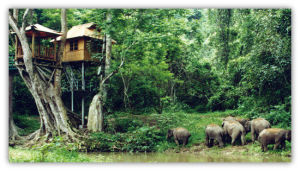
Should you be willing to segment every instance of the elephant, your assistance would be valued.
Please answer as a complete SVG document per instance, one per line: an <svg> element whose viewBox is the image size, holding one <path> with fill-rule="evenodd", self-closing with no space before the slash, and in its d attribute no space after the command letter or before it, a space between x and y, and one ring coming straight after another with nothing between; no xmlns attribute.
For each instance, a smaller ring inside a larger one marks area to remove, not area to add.
<svg viewBox="0 0 300 171"><path fill-rule="evenodd" d="M245 137L246 133L245 129L242 124L235 120L224 120L222 124L222 126L224 130L225 136L230 136L231 138L231 144L234 145L234 143L236 140L236 139L240 137L242 145L245 145Z"/></svg>
<svg viewBox="0 0 300 171"><path fill-rule="evenodd" d="M278 128L266 128L268 129L264 129L260 134L259 133L258 140L261 144L261 148L263 152L267 151L268 150L267 146L270 144L275 144L274 146L274 150L276 150L281 144L281 148L286 148L285 143L286 140L291 141L291 130L287 130Z"/></svg>
<svg viewBox="0 0 300 171"><path fill-rule="evenodd" d="M175 143L179 146L179 144L183 144L184 147L185 145L189 143L188 142L189 138L191 135L187 129L180 127L179 128L169 129L167 135L167 139L170 139L173 135Z"/></svg>
<svg viewBox="0 0 300 171"><path fill-rule="evenodd" d="M215 139L218 143L219 147L223 147L224 145L223 141L224 135L224 130L218 125L214 124L211 124L207 125L207 126L205 130L206 138L206 144L209 148L210 147L214 145L214 141Z"/></svg>
<svg viewBox="0 0 300 171"><path fill-rule="evenodd" d="M223 121L236 120L236 118L231 116L227 116L227 117L223 119Z"/></svg>
<svg viewBox="0 0 300 171"><path fill-rule="evenodd" d="M246 122L244 127L245 127L246 132L247 132L251 131L252 141L252 143L253 141L254 143L257 138L257 137L260 133L260 132L264 130L264 129L271 128L271 124L266 120L262 118L256 118L258 119L254 119L250 121L248 121Z"/></svg>
<svg viewBox="0 0 300 171"><path fill-rule="evenodd" d="M243 125L245 128L245 124L250 120L248 119L240 118L229 116L227 116L227 117L222 120L224 121L228 121L233 120L237 121Z"/></svg>

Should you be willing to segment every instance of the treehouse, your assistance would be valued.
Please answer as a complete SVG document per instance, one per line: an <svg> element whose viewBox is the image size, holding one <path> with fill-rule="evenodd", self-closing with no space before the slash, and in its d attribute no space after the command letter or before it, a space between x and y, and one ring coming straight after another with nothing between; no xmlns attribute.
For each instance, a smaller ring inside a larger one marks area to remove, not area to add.
<svg viewBox="0 0 300 171"><path fill-rule="evenodd" d="M91 61L95 62L99 61L100 56L103 52L102 49L104 48L103 45L103 36L100 35L100 29L97 29L95 24L93 23L87 23L80 25L74 26L67 32L66 43L64 51L64 53L62 61L65 62L76 62ZM57 41L60 41L61 37L58 37ZM111 42L115 44L115 41Z"/></svg>
<svg viewBox="0 0 300 171"><path fill-rule="evenodd" d="M39 24L35 24L29 26L25 28L25 32L28 40L30 44L30 47L32 51L32 55L33 59L37 59L49 61L55 61L57 56L57 45L56 38L61 35L61 33L43 26ZM23 53L20 41L17 38L16 42L16 46L15 59L18 60L23 59ZM50 42L51 38L52 40L54 39L53 43Z"/></svg>

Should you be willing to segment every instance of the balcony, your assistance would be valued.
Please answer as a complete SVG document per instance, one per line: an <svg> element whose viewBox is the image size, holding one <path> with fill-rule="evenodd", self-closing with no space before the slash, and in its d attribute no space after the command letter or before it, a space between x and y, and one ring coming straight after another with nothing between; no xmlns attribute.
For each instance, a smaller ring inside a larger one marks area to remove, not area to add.
<svg viewBox="0 0 300 171"><path fill-rule="evenodd" d="M51 61L55 61L57 56L55 48L50 46L50 47L38 45L37 44L34 48L34 52L32 53L33 57L33 58L38 59L46 60ZM20 46L18 46L16 53L16 59L21 59L23 58L23 54L22 47ZM32 48L31 49L32 51Z"/></svg>

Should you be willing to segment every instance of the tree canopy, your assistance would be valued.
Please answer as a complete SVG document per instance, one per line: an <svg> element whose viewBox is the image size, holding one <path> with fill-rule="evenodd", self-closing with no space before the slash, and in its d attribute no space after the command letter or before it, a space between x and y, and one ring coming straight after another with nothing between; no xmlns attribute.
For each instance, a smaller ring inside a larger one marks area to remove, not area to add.
<svg viewBox="0 0 300 171"><path fill-rule="evenodd" d="M123 68L110 79L108 86L108 98L105 104L107 111L155 112L161 113L165 110L182 110L202 112L231 109L236 109L252 117L262 115L277 123L284 117L288 127L291 123L291 9L286 9L69 9L67 15L68 27L93 21L103 34L109 34L117 43L112 46L112 53L111 72L119 66L121 57L125 59ZM60 9L33 9L33 23L37 23L56 30L60 30ZM22 114L35 114L36 110L33 106L26 104L33 100L25 91L24 84L21 79L15 77L14 106L29 106L25 109L19 109L15 107L15 113ZM87 82L93 82L97 83L99 79L95 69L87 69ZM99 90L95 87L86 95L88 100ZM68 107L68 95L64 90L62 96ZM111 22L106 20L107 11L113 15ZM14 44L10 44L10 53L13 53ZM17 98L21 94L27 94L21 98Z"/></svg>

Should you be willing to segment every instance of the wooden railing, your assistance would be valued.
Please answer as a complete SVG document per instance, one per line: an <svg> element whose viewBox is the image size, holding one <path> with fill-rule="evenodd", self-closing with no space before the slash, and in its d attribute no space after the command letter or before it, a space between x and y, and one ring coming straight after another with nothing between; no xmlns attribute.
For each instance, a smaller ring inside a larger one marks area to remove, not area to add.
<svg viewBox="0 0 300 171"><path fill-rule="evenodd" d="M43 47L41 46L38 48L39 47L35 48L35 50L34 57L45 58L50 58L54 59L55 55L55 52L53 47Z"/></svg>
<svg viewBox="0 0 300 171"><path fill-rule="evenodd" d="M50 47L36 46L34 49L33 58L49 60L54 60L55 62L56 58L56 53L55 55L56 51L55 52L54 47ZM21 46L18 47L18 48L16 57L19 58L23 58L23 52Z"/></svg>

